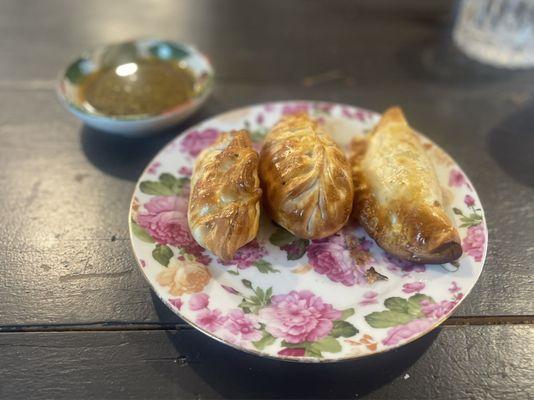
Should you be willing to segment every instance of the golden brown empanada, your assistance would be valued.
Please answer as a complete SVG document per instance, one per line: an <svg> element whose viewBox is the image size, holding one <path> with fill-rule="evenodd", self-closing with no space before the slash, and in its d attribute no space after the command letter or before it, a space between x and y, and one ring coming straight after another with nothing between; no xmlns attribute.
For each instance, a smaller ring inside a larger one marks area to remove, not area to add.
<svg viewBox="0 0 534 400"><path fill-rule="evenodd" d="M259 224L261 190L259 186L258 169L259 155L253 148L247 131L242 130L237 132L223 133L214 144L200 153L197 159L191 181L191 191L188 212L188 221L191 232L196 241L203 247L210 250L224 261L230 261L238 249L256 237Z"/></svg>
<svg viewBox="0 0 534 400"><path fill-rule="evenodd" d="M462 253L461 243L457 230L443 208L442 192L433 166L424 149L417 135L409 126L400 108L394 107L387 110L373 131L364 139L355 139L352 143L350 159L353 170L355 192L353 213L367 232L384 249L402 259L422 263L444 263L458 259Z"/></svg>
<svg viewBox="0 0 534 400"><path fill-rule="evenodd" d="M349 218L352 206L353 194L350 166L343 153L321 126L306 114L284 116L273 128L266 137L260 156L260 178L264 194L264 203L274 221L298 237L316 239L328 236L342 228Z"/></svg>

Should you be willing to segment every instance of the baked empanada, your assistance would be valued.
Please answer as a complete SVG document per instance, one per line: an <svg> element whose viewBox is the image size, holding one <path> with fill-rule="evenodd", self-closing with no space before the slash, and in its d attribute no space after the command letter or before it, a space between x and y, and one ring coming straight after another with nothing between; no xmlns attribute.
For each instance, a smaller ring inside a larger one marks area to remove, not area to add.
<svg viewBox="0 0 534 400"><path fill-rule="evenodd" d="M188 219L189 227L194 238L201 246L211 251L226 262L232 259L238 249L256 237L259 225L261 190L259 186L258 169L259 155L253 148L247 131L243 130L237 132L223 133L214 144L202 151L197 159L191 181L191 189L188 212Z"/></svg>
<svg viewBox="0 0 534 400"><path fill-rule="evenodd" d="M299 238L317 239L326 237L340 230L349 218L353 199L353 187L350 166L344 154L320 125L305 113L283 117L266 136L260 156L260 179L264 195L264 205L274 221Z"/></svg>
<svg viewBox="0 0 534 400"><path fill-rule="evenodd" d="M355 191L353 213L367 232L383 249L402 259L419 263L443 263L457 260L463 252L457 230L443 208L443 196L434 168L417 135L408 124L400 108L394 107L387 110L375 128L366 138L352 140L350 160L352 166Z"/></svg>

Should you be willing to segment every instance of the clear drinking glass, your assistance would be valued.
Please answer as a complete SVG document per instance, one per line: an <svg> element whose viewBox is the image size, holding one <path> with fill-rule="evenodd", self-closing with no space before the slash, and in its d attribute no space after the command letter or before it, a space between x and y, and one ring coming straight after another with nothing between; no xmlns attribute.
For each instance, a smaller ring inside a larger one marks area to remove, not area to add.
<svg viewBox="0 0 534 400"><path fill-rule="evenodd" d="M477 60L497 67L516 68L524 68L534 66L534 0L462 0L460 6L453 34L453 38L458 47L469 56Z"/></svg>

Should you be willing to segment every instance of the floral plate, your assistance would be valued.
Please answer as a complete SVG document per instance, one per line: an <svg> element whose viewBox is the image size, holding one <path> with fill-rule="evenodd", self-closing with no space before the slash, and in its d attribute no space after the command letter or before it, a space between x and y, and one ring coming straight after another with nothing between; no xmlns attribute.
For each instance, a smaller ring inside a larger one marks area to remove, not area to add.
<svg viewBox="0 0 534 400"><path fill-rule="evenodd" d="M202 149L214 142L221 131L248 128L258 149L267 130L284 114L306 111L323 123L341 146L347 146L352 136L368 132L379 120L379 114L347 105L300 101L260 104L228 112L203 122L179 136L160 152L143 173L136 187L129 215L130 234L134 251L143 272L159 297L179 316L204 333L235 348L263 356L307 362L333 361L360 357L398 347L429 332L448 317L474 285L482 270L487 248L487 231L482 208L472 184L452 158L423 136L423 143L436 168L452 218L459 228L464 254L458 262L442 265L419 265L399 260L380 249L359 226L350 224L333 236L320 240L303 240L274 225L263 214L257 239L242 248L231 262L225 263L196 243L188 230L186 217L191 169L195 159Z"/></svg>

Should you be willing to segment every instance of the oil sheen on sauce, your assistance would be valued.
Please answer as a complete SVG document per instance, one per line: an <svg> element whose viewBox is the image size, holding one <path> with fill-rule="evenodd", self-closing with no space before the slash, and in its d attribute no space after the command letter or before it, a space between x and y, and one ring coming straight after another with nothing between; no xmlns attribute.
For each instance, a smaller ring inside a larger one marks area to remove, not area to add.
<svg viewBox="0 0 534 400"><path fill-rule="evenodd" d="M80 91L81 100L101 114L116 116L151 115L156 115L171 109L191 99L195 94L195 82L193 74L184 63L154 59L146 59L98 70L88 76Z"/></svg>

